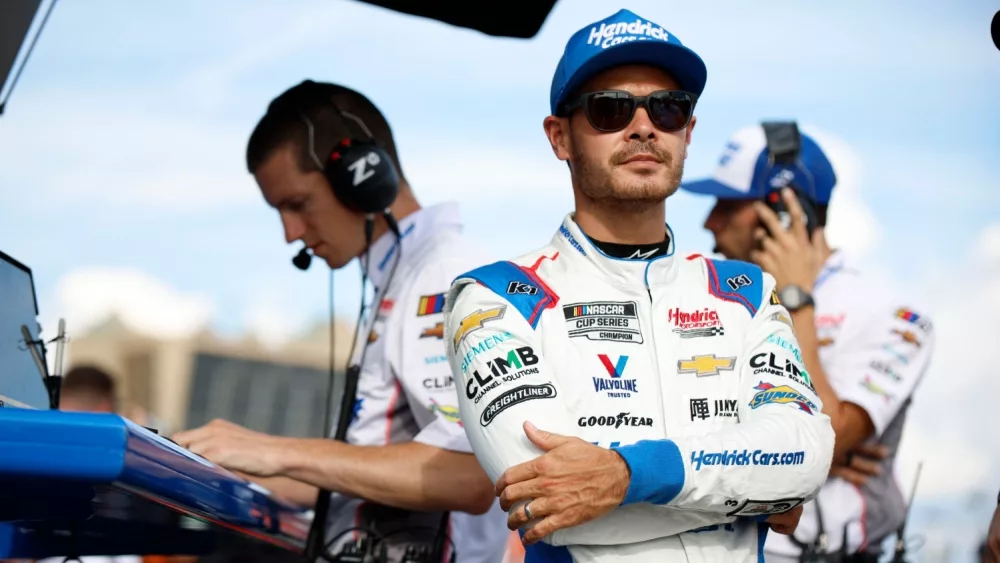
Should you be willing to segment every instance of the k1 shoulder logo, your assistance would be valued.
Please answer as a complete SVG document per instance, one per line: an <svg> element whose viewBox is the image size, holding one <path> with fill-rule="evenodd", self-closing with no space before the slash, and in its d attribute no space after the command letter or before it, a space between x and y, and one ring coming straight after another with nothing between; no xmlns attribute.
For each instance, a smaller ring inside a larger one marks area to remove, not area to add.
<svg viewBox="0 0 1000 563"><path fill-rule="evenodd" d="M516 387L505 392L488 404L481 415L480 420L481 426L485 427L492 423L502 412L518 404L537 399L549 399L557 397L557 391L552 383L547 382L539 385L524 385Z"/></svg>
<svg viewBox="0 0 1000 563"><path fill-rule="evenodd" d="M736 291L743 287L751 286L754 282L745 274L740 274L740 275L732 277L726 279L727 284L731 290Z"/></svg>
<svg viewBox="0 0 1000 563"><path fill-rule="evenodd" d="M476 405L492 390L503 384L515 381L527 375L538 374L538 368L534 367L539 361L532 348L525 346L509 351L505 357L496 357L486 363L488 372L484 370L485 375L481 375L479 370L474 370L467 380L465 387L467 398L473 400Z"/></svg>
<svg viewBox="0 0 1000 563"><path fill-rule="evenodd" d="M602 364L609 377L592 377L593 381L595 392L601 393L605 393L608 398L630 398L634 393L638 393L636 379L626 379L623 376L629 357L624 355L618 356L617 360L613 363L608 355L604 354L598 354L598 358Z"/></svg>
<svg viewBox="0 0 1000 563"><path fill-rule="evenodd" d="M589 340L623 342L640 344L644 342L638 319L635 302L589 302L564 305L563 309L567 330L570 338L584 337Z"/></svg>
<svg viewBox="0 0 1000 563"><path fill-rule="evenodd" d="M510 281L506 291L507 294L513 294L536 295L538 291L537 287L529 284L517 281Z"/></svg>
<svg viewBox="0 0 1000 563"><path fill-rule="evenodd" d="M685 311L677 307L668 312L668 322L674 325L673 332L684 338L710 337L724 335L724 329L716 310L707 307L699 310Z"/></svg>

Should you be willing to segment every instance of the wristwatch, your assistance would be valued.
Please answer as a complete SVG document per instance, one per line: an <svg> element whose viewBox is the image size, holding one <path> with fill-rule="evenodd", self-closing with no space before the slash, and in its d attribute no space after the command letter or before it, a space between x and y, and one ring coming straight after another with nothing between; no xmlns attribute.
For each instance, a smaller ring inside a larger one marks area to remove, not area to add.
<svg viewBox="0 0 1000 563"><path fill-rule="evenodd" d="M789 312L794 312L805 307L814 306L815 302L812 296L800 286L796 285L789 285L778 291L778 296L781 303Z"/></svg>

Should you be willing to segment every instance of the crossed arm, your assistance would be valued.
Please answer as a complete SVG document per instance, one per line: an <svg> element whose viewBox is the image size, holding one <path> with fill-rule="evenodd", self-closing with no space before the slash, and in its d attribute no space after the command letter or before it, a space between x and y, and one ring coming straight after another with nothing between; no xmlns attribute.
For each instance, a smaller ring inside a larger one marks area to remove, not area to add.
<svg viewBox="0 0 1000 563"><path fill-rule="evenodd" d="M532 327L502 298L477 283L454 287L449 296L445 335L458 345L447 351L455 380L476 386L475 371L489 374L486 358L471 351L476 342L491 339L504 342L493 355L528 348L538 360L530 372L509 383L478 393L459 394L462 419L474 451L496 485L512 529L530 524L523 538L526 544L545 538L546 543L615 545L669 536L710 525L734 521L738 515L732 503L760 499L812 498L827 477L833 444L832 428L823 413L798 411L794 405L770 404L753 411L747 407L754 391L747 387L740 397L742 424L713 435L673 440L650 440L608 451L575 438L571 417L561 397L559 384L537 345ZM762 306L749 350L782 349L766 341L773 333L795 342L789 326L765 320L774 312ZM697 454L735 449L752 451L755 461L742 468L695 464ZM462 338L463 318L510 306L501 319L475 329L475 338ZM757 467L768 464L759 447L766 453L800 449L802 460L798 467ZM816 402L815 395L804 386L781 378L774 385L790 385Z"/></svg>

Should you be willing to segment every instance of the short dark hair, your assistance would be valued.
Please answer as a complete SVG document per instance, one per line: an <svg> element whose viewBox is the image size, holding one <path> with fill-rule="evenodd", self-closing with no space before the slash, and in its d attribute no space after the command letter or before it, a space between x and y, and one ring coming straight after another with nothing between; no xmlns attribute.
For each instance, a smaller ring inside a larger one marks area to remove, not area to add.
<svg viewBox="0 0 1000 563"><path fill-rule="evenodd" d="M114 380L107 372L95 366L86 365L74 367L64 375L61 384L61 394L79 396L94 399L104 399L110 401L113 405L116 401L116 388Z"/></svg>
<svg viewBox="0 0 1000 563"><path fill-rule="evenodd" d="M316 164L309 152L307 126L302 116L308 117L314 127L314 151L321 162L330 154L337 143L346 138L366 138L367 134L358 124L340 114L337 109L355 116L363 122L378 145L389 154L401 178L402 172L390 126L380 110L363 94L341 85L307 80L288 89L271 102L266 113L260 120L253 131L248 142L246 157L248 170L253 174L276 150L291 142L298 153L298 165L301 171L312 171L317 169Z"/></svg>

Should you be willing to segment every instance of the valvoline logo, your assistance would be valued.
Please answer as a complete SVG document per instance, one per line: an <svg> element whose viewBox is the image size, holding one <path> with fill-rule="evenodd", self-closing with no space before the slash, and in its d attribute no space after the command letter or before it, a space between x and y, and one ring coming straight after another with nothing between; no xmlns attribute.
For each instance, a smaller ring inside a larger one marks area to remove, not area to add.
<svg viewBox="0 0 1000 563"><path fill-rule="evenodd" d="M806 397L791 387L786 385L776 386L772 384L761 381L754 389L758 391L752 398L749 404L751 408L755 409L766 404L794 404L806 413L813 414L813 410L818 410L817 406Z"/></svg>
<svg viewBox="0 0 1000 563"><path fill-rule="evenodd" d="M614 378L620 378L622 375L625 367L628 360L628 356L624 355L619 356L615 364L612 364L608 355L604 354L599 354L598 356L610 376Z"/></svg>
<svg viewBox="0 0 1000 563"><path fill-rule="evenodd" d="M633 393L637 393L637 383L636 379L624 379L623 374L629 357L625 355L620 355L613 364L608 354L598 354L598 357L610 377L592 377L596 392L605 392L609 398L629 398Z"/></svg>

